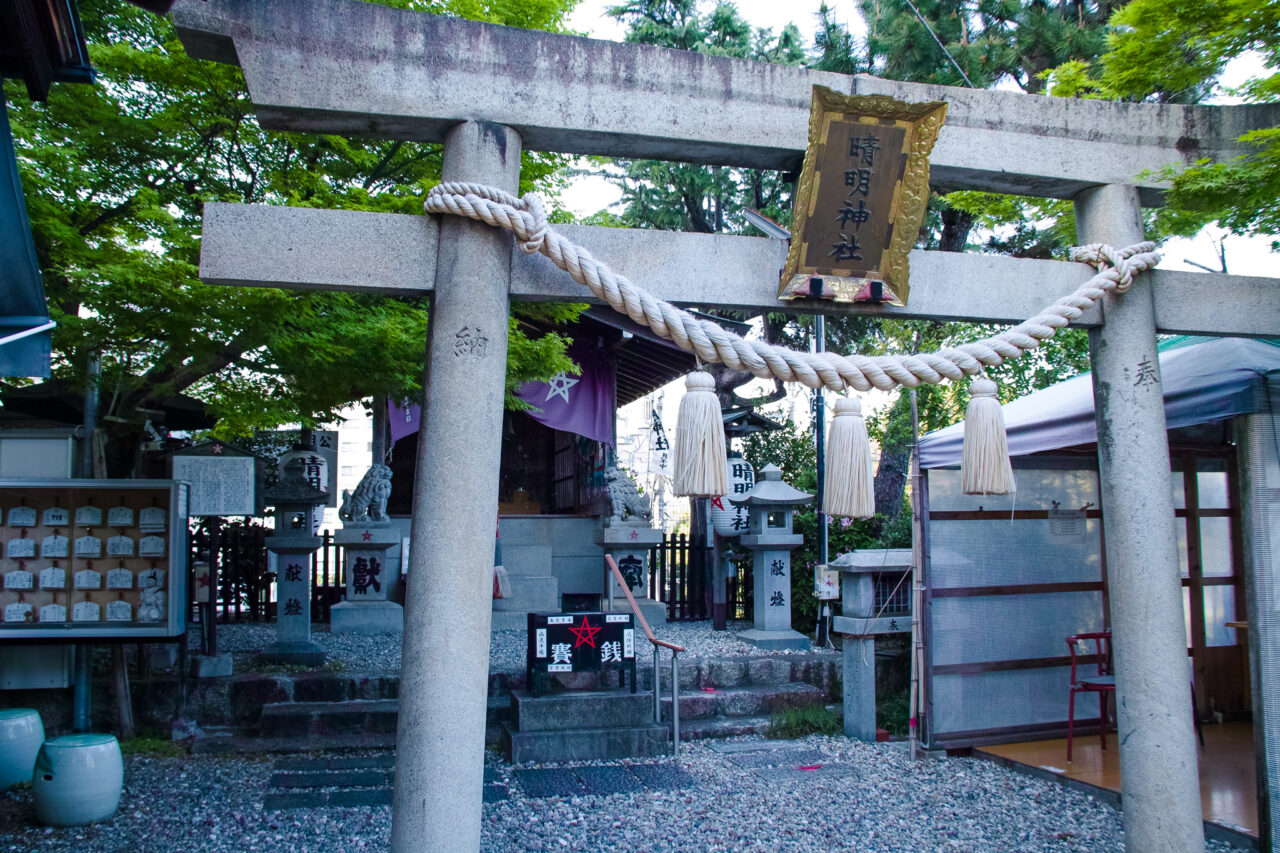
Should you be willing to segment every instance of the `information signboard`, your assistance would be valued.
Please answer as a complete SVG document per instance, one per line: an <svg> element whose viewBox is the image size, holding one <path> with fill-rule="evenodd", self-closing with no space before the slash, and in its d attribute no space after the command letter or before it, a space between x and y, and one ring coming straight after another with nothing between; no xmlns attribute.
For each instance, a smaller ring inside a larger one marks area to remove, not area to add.
<svg viewBox="0 0 1280 853"><path fill-rule="evenodd" d="M264 463L252 454L219 442L210 442L174 453L172 461L172 479L190 484L189 512L191 516L253 516L263 512L262 498Z"/></svg>

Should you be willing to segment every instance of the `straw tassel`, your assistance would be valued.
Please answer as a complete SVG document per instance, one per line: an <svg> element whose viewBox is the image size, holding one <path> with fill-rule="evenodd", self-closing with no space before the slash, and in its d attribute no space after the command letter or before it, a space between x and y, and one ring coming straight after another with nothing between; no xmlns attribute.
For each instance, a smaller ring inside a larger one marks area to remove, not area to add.
<svg viewBox="0 0 1280 853"><path fill-rule="evenodd" d="M690 374L686 379L686 392L679 409L674 460L673 490L677 496L713 497L725 495L729 491L723 421L718 399L714 391L715 381L709 372L699 371Z"/></svg>
<svg viewBox="0 0 1280 853"><path fill-rule="evenodd" d="M507 599L511 598L513 592L509 574L503 565L495 565L494 572L493 599Z"/></svg>
<svg viewBox="0 0 1280 853"><path fill-rule="evenodd" d="M1008 452L1006 432L1001 409L996 396L997 387L994 381L980 375L970 382L970 400L966 409L962 458L962 486L965 494L1008 495L1016 489Z"/></svg>
<svg viewBox="0 0 1280 853"><path fill-rule="evenodd" d="M837 398L827 441L823 498L823 512L831 517L868 518L875 514L872 465L868 435L863 417L860 398Z"/></svg>

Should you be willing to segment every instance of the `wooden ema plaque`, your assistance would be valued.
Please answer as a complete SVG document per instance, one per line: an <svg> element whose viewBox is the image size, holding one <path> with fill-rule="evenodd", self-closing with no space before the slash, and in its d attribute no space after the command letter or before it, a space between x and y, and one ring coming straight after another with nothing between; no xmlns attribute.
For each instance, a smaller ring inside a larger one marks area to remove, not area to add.
<svg viewBox="0 0 1280 853"><path fill-rule="evenodd" d="M636 693L635 635L634 617L631 613L580 612L576 613L528 613L527 678L529 689L536 697L541 693L536 675L618 671L621 687L630 673L631 693Z"/></svg>
<svg viewBox="0 0 1280 853"><path fill-rule="evenodd" d="M812 94L809 139L794 208L791 243L780 284L779 300L825 299L840 302L884 302L905 306L909 288L908 257L916 239L929 197L929 155L946 115L945 102L909 104L883 96L847 96L817 85Z"/></svg>

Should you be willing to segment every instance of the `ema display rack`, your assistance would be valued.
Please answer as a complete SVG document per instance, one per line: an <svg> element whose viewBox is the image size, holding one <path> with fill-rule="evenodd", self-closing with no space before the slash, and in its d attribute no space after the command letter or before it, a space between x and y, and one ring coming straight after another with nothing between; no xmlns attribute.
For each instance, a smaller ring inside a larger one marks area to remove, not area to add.
<svg viewBox="0 0 1280 853"><path fill-rule="evenodd" d="M185 630L188 484L165 480L0 480L0 639L163 638L178 636Z"/></svg>

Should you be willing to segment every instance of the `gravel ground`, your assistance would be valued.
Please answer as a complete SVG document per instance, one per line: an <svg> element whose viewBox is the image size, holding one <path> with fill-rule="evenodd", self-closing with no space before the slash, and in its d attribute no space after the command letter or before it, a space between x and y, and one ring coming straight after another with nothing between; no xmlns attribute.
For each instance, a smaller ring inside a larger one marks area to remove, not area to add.
<svg viewBox="0 0 1280 853"><path fill-rule="evenodd" d="M842 738L810 737L788 745L820 751L824 769L780 779L742 765L703 742L686 745L677 763L696 779L696 786L679 790L565 798L528 799L513 781L511 799L484 806L482 843L484 850L793 851L1122 851L1120 816L1112 807L1092 797L975 759L950 759L912 763L898 745L860 743ZM273 760L206 756L171 758L129 756L126 765L126 790L115 818L87 828L49 829L36 826L29 788L0 793L0 851L36 851L344 851L386 849L392 811L386 807L263 811L261 805ZM512 781L512 768L490 755L485 758L502 780ZM1216 853L1233 849L1220 843L1208 845Z"/></svg>
<svg viewBox="0 0 1280 853"><path fill-rule="evenodd" d="M327 625L313 624L313 639L324 648L330 660L339 662L344 671L382 675L398 673L400 667L401 635L334 635L329 633ZM750 628L750 622L730 622L728 631L719 632L712 630L710 621L696 622L671 622L654 629L658 638L684 646L686 658L730 657L795 654L783 651L765 651L736 638L736 632ZM249 653L257 652L274 640L275 624L254 624L242 623L218 626L218 650L242 657L247 666ZM490 672L523 672L526 664L526 633L522 630L493 632L490 648ZM836 649L817 649L819 653L838 654Z"/></svg>

